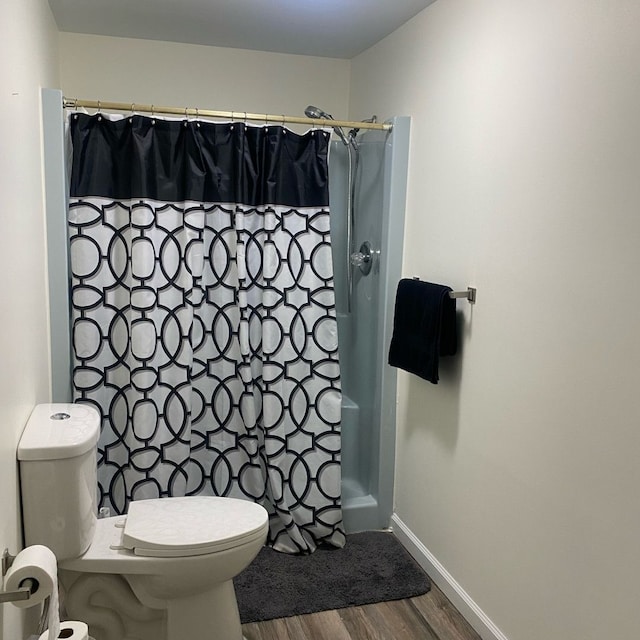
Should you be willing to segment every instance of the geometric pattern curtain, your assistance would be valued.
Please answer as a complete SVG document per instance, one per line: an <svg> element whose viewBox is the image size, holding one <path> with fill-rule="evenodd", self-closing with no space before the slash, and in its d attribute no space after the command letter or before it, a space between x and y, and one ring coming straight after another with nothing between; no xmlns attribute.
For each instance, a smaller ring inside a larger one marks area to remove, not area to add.
<svg viewBox="0 0 640 640"><path fill-rule="evenodd" d="M70 126L73 154L69 213L74 401L93 404L102 416L98 469L100 504L123 514L131 500L182 495L214 495L238 497L262 503L270 513L270 543L282 552L309 553L321 542L344 545L340 492L340 439L341 395L328 207L328 132L315 129L301 136L279 126L254 127L239 123L182 122L139 116L117 119L72 113Z"/></svg>

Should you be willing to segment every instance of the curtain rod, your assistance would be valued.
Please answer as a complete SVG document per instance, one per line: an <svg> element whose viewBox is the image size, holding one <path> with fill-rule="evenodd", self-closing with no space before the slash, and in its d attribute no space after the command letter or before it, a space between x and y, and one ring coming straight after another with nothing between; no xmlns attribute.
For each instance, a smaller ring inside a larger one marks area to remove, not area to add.
<svg viewBox="0 0 640 640"><path fill-rule="evenodd" d="M143 113L171 115L190 117L222 118L227 120L271 122L283 125L287 123L326 127L339 127L389 131L393 128L391 124L340 120L332 120L284 115L261 114L257 113L210 110L186 107L182 108L129 103L86 100L63 97L63 108L69 108L73 109L82 108L113 111L126 111L134 113Z"/></svg>

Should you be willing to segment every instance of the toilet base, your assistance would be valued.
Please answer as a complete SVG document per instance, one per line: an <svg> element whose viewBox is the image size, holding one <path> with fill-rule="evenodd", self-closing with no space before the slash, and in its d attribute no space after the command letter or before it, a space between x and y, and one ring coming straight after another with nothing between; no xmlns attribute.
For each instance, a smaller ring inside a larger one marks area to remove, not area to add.
<svg viewBox="0 0 640 640"><path fill-rule="evenodd" d="M184 640L191 637L206 640L244 640L232 579L218 584L205 592L162 602L145 596L139 589L134 576L128 576L128 581L122 576L107 574L82 574L71 571L61 571L61 581L66 591L65 606L69 617L84 620L89 626L89 633L97 640Z"/></svg>
<svg viewBox="0 0 640 640"><path fill-rule="evenodd" d="M59 575L60 580L64 613L66 617L82 620L88 624L90 637L100 640L157 640L166 639L167 619L166 611L146 607L137 599L130 586L121 575L80 573L74 571L60 570Z"/></svg>

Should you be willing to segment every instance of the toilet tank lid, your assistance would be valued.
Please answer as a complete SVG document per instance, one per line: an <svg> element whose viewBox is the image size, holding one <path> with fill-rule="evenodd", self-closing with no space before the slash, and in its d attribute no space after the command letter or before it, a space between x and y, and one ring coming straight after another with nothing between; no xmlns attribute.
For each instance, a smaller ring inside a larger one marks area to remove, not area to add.
<svg viewBox="0 0 640 640"><path fill-rule="evenodd" d="M18 445L17 454L18 460L50 460L70 458L84 454L96 446L100 429L100 417L96 409L89 405L66 403L37 404L28 420Z"/></svg>

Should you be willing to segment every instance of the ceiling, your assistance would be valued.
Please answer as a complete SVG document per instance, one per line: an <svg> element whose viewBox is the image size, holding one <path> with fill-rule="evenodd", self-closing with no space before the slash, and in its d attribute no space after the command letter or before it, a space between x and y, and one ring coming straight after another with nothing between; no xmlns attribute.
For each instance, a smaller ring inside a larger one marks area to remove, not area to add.
<svg viewBox="0 0 640 640"><path fill-rule="evenodd" d="M422 10L435 0L48 0L60 31L168 41L304 55L349 59L376 43Z"/></svg>

